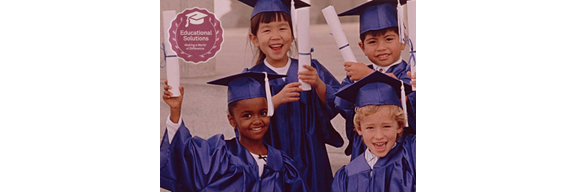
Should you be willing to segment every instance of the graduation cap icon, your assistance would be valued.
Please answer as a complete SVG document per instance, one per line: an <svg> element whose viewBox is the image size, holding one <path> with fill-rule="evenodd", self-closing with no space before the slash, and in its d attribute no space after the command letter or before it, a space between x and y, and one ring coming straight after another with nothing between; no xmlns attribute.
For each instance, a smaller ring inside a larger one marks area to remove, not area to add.
<svg viewBox="0 0 576 192"><path fill-rule="evenodd" d="M203 23L204 21L204 17L208 16L207 15L203 13L196 11L193 12L188 14L186 14L187 18L187 22L185 26L186 27L188 27L189 23L196 25L199 25Z"/></svg>
<svg viewBox="0 0 576 192"><path fill-rule="evenodd" d="M225 77L208 82L206 83L210 84L228 86L228 104L239 100L248 99L259 97L266 97L268 104L268 116L273 116L274 110L268 79L273 79L285 77L285 75L269 74L265 72L253 72L245 69L240 73Z"/></svg>

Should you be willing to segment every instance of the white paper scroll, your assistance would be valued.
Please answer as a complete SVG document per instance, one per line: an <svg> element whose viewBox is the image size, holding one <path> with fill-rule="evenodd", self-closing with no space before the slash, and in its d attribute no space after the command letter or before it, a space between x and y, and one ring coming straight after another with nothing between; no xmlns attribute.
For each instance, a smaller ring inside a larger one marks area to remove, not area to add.
<svg viewBox="0 0 576 192"><path fill-rule="evenodd" d="M322 10L324 16L331 30L331 32L344 59L344 61L357 62L357 61L350 47L340 22L335 10L333 6L330 5Z"/></svg>
<svg viewBox="0 0 576 192"><path fill-rule="evenodd" d="M294 38L297 39L297 15L295 9L294 0L291 0L291 12L292 26L292 30L294 34Z"/></svg>
<svg viewBox="0 0 576 192"><path fill-rule="evenodd" d="M408 1L407 2L407 10L408 20L409 34L409 38L411 39L414 51L415 49L416 51L416 0L410 0Z"/></svg>
<svg viewBox="0 0 576 192"><path fill-rule="evenodd" d="M298 67L298 71L309 71L302 65L311 65L310 44L310 34L309 30L310 26L310 22L309 18L310 14L310 7L304 7L296 10L297 19L298 37L297 42L298 40L298 50L299 54ZM304 91L312 90L310 84L302 82L300 79L299 81L301 84L300 88Z"/></svg>
<svg viewBox="0 0 576 192"><path fill-rule="evenodd" d="M172 97L180 97L179 85L180 87L180 81L179 62L178 57L166 57L166 72L168 81L168 85L171 86L170 92L172 92ZM163 11L163 17L164 39L165 45L164 49L167 56L177 55L172 49L169 40L169 29L172 21L175 17L177 13L173 10L169 11Z"/></svg>
<svg viewBox="0 0 576 192"><path fill-rule="evenodd" d="M409 33L409 37L411 41L411 48L414 52L412 53L415 61L416 53L416 4L416 0L408 0L406 6L407 4L407 9ZM411 62L411 75L414 76L416 72L416 67L415 62ZM415 91L416 89L415 87L411 88Z"/></svg>
<svg viewBox="0 0 576 192"><path fill-rule="evenodd" d="M399 34L399 39L400 43L406 43L404 42L405 32L405 28L403 20L404 16L404 6L400 4L400 0L398 0L397 7L397 19Z"/></svg>

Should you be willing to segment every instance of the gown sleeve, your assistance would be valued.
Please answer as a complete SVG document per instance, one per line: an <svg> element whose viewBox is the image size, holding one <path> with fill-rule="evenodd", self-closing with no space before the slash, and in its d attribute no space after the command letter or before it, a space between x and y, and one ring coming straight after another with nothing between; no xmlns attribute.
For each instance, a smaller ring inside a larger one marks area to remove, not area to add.
<svg viewBox="0 0 576 192"><path fill-rule="evenodd" d="M417 168L416 163L416 135L412 134L411 134L404 140L407 149L408 155L407 153L408 158L408 162L409 160L411 166L412 166L410 171L414 178L410 184L410 187L408 188L411 188L413 192L416 190L416 172Z"/></svg>
<svg viewBox="0 0 576 192"><path fill-rule="evenodd" d="M413 92L407 95L409 101L415 116L416 112L416 91Z"/></svg>
<svg viewBox="0 0 576 192"><path fill-rule="evenodd" d="M345 129L346 135L349 141L349 143L345 150L345 154L347 155L351 155L353 146L354 134L354 128L353 117L355 113L354 108L354 104L350 102L339 97L335 97L335 107L336 107L338 111L345 120ZM341 88L344 88L352 84L352 81L347 77L342 80Z"/></svg>
<svg viewBox="0 0 576 192"><path fill-rule="evenodd" d="M413 163L414 167L414 170L416 170L416 135L411 134L407 138L405 142L407 143L407 147L409 150L409 155L410 159Z"/></svg>
<svg viewBox="0 0 576 192"><path fill-rule="evenodd" d="M413 92L407 95L408 100L407 105L408 109L408 119L411 131L411 133L416 134L416 92Z"/></svg>
<svg viewBox="0 0 576 192"><path fill-rule="evenodd" d="M301 175L296 167L294 162L291 158L284 154L282 154L283 158L284 170L283 174L284 182L284 191L289 192L306 192L310 191L309 187L307 186L306 185L304 181L301 177Z"/></svg>
<svg viewBox="0 0 576 192"><path fill-rule="evenodd" d="M338 114L338 110L335 106L335 94L340 87L339 81L322 65L317 60L313 59L312 62L313 65L316 69L320 79L325 83L326 87L326 104L319 107L322 109L322 116L324 117L326 126L323 130L326 144L336 147L341 147L344 143L344 141L338 132L335 130L330 121Z"/></svg>
<svg viewBox="0 0 576 192"><path fill-rule="evenodd" d="M338 113L338 112L335 107L334 100L336 98L335 93L339 90L340 86L340 84L338 80L321 64L316 60L315 59L311 62L315 63L315 67L319 76L319 77L326 85L326 106L328 110L328 114L329 119L331 119L335 117Z"/></svg>
<svg viewBox="0 0 576 192"><path fill-rule="evenodd" d="M390 68L387 72L388 73L393 73L397 78L398 79L402 80L404 83L409 84L410 84L411 79L407 74L408 71L410 71L410 66L404 61L401 62L401 63Z"/></svg>
<svg viewBox="0 0 576 192"><path fill-rule="evenodd" d="M225 141L223 135L215 135L207 140L197 137L192 137L184 123L182 122L170 144L168 140L168 134L164 134L160 148L161 157L160 180L160 186L165 189L175 192L180 191L198 191L207 186L213 178L217 178L222 171L227 169L229 156L226 152Z"/></svg>
<svg viewBox="0 0 576 192"><path fill-rule="evenodd" d="M347 173L345 169L346 166L343 166L338 170L334 176L334 177L331 188L331 192L343 192L347 191L347 186L348 180Z"/></svg>

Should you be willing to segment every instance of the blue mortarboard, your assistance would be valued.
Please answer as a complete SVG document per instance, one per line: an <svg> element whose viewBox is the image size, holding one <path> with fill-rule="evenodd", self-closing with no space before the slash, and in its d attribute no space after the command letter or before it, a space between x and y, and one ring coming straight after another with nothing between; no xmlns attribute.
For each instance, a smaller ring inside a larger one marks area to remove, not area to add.
<svg viewBox="0 0 576 192"><path fill-rule="evenodd" d="M289 0L239 0L242 2L254 8L252 14L251 13L251 18L255 16L256 14L264 12L274 12L278 11L285 12L289 15L291 15L290 11L291 1ZM294 0L294 4L295 8L298 8L310 6L309 4L300 0Z"/></svg>
<svg viewBox="0 0 576 192"><path fill-rule="evenodd" d="M382 73L376 71L354 83L340 89L335 95L355 104L359 107L372 104L381 105L385 104L402 106L400 101L401 97L401 86L404 84L405 94L412 93L411 86Z"/></svg>
<svg viewBox="0 0 576 192"><path fill-rule="evenodd" d="M403 108L406 116L405 94L408 94L412 92L411 86L382 73L376 71L354 83L340 89L335 95L352 103L353 103L358 107L362 107L368 105L395 105Z"/></svg>
<svg viewBox="0 0 576 192"><path fill-rule="evenodd" d="M350 9L337 15L341 16L360 15L360 34L370 31L374 30L378 30L391 27L398 27L397 10L397 0L374 0L367 2ZM406 3L406 0L399 0L402 5Z"/></svg>
<svg viewBox="0 0 576 192"><path fill-rule="evenodd" d="M244 69L241 73L218 79L208 82L208 84L221 85L228 86L228 104L239 100L248 99L259 97L267 98L268 106L268 115L271 116L273 115L273 107L269 88L268 79L273 79L285 77L285 75L268 74L265 72L252 72Z"/></svg>

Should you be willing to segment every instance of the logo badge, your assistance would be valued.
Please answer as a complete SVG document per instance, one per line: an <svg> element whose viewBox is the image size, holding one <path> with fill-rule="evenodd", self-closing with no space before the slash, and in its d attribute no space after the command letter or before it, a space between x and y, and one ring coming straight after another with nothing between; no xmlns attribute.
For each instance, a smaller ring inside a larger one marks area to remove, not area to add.
<svg viewBox="0 0 576 192"><path fill-rule="evenodd" d="M214 14L203 8L193 7L195 8L187 9L177 14L175 18L171 21L171 26L168 32L169 34L169 40L172 49L177 55L179 57L185 61L197 64L206 62L212 58L220 51L223 40L223 30L219 21Z"/></svg>

